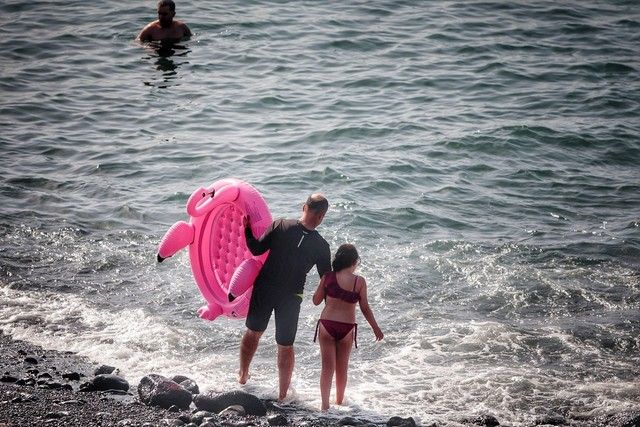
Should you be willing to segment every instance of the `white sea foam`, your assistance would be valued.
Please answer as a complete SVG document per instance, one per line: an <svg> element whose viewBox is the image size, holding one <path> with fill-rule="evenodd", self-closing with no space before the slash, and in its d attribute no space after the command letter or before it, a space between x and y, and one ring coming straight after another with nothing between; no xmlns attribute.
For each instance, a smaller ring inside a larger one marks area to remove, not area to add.
<svg viewBox="0 0 640 427"><path fill-rule="evenodd" d="M630 308L626 301L612 301L605 295L556 277L560 275L591 276L602 282L638 290L633 274L621 274L612 279L612 271L581 268L549 270L503 262L518 248L511 246L488 250L467 243L451 244L445 253L432 253L427 245L415 243L379 249L380 253L363 251L365 260L361 271L370 281L370 300L387 336L382 343L374 343L365 321L360 319L360 348L353 351L346 405L332 407L329 416L358 415L373 419L387 414L413 416L425 422L451 420L463 414L491 413L516 425L534 414L545 414L549 409L570 407L574 413L598 407L605 411L632 409L638 396L632 380L604 381L579 374L595 365L603 371L615 365L597 344L582 340L565 328L564 308L577 298L613 310ZM235 387L238 349L243 323L221 319L211 323L202 322L192 314L200 300L189 273L188 255L183 251L166 264L152 268L138 252L134 262L143 269L145 280L124 285L116 280L119 270L108 270L108 277L115 282L99 292L112 292L106 305L92 293L81 295L43 290L29 292L3 287L0 296L0 328L11 335L57 350L72 350L97 362L115 365L133 383L146 373L183 374L193 377L203 389L230 389ZM320 367L317 345L310 344L313 326L320 310L305 300L299 335L297 367L288 401L316 411L320 406L318 382ZM243 389L266 398L277 397L276 351L271 327L264 337L252 367L252 379ZM520 313L531 304L551 306L549 318L525 319ZM129 251L105 242L99 246L106 258L126 257ZM540 302L531 299L531 287L520 286L522 276L537 284ZM86 254L69 259L74 265L90 269L90 256ZM448 303L468 307L467 312L447 308ZM617 329L612 327L605 334L614 336ZM620 371L635 369L627 363ZM190 314L182 315L185 304ZM316 278L310 275L310 287Z"/></svg>
<svg viewBox="0 0 640 427"><path fill-rule="evenodd" d="M0 315L4 320L0 324L3 331L17 339L27 340L47 348L63 351L73 351L94 361L114 365L135 382L142 376L152 372L168 375L183 374L192 376L196 379L218 385L230 382L231 376L226 369L216 369L214 373L207 366L226 366L229 358L213 351L209 355L175 351L182 343L185 348L198 345L189 341L197 338L192 331L185 331L178 325L168 324L167 320L148 314L142 309L124 309L114 312L98 308L75 295L34 292L26 293L6 288L0 288Z"/></svg>
<svg viewBox="0 0 640 427"><path fill-rule="evenodd" d="M333 406L328 414L337 416L356 414L374 419L381 414L413 416L422 421L451 419L461 415L487 412L518 423L523 408L543 414L553 402L571 401L578 382L590 405L602 405L609 409L632 409L628 399L637 397L638 391L629 381L607 382L549 376L544 367L545 353L538 354L526 342L532 337L512 327L496 322L440 323L423 323L418 329L402 333L401 340L392 333L382 343L372 343L370 333L360 333L360 348L353 352L345 406ZM243 327L224 321L203 327L198 319L184 320L158 317L142 309L124 308L116 312L99 308L75 295L40 292L25 292L4 287L0 291L0 327L6 334L56 350L71 350L96 362L114 365L132 382L149 373L190 375L205 389L236 389L237 347ZM319 359L317 346L307 343L311 333L305 330L301 335L304 340L298 347L298 363L288 401L316 410L320 407L318 384ZM271 327L266 333L253 365L252 378L243 389L269 399L276 396L275 348ZM582 347L569 335L549 327L539 333L564 348L557 350L561 359L572 353L580 358L599 358L597 351ZM300 322L311 323L315 313L311 313ZM584 403L576 402L577 410Z"/></svg>
<svg viewBox="0 0 640 427"><path fill-rule="evenodd" d="M611 381L583 374L595 366L600 373L615 367L620 373L634 370L630 359L614 360L591 335L610 336L614 345L638 346L638 338L615 341L620 331L606 320L583 333L587 339L576 336L572 319L564 316L575 301L602 307L612 313L631 309L633 299L616 301L610 295L570 281L572 275L637 292L636 276L615 266L615 271L574 266L545 269L509 262L522 249L512 245L487 249L467 243L412 243L373 250L363 249L362 274L368 278L370 302L386 335L383 342L375 344L367 323L360 317L359 348L352 353L346 405L332 407L328 415L357 415L372 418L393 414L443 422L464 414L491 413L514 424L525 423L532 414L545 414L549 409L570 407L573 413L632 408L637 395L631 378L623 378ZM114 364L133 384L148 373L183 374L194 378L203 389L237 389L238 346L245 327L241 321L224 319L204 323L193 314L201 300L190 276L187 252L183 251L166 264L154 265L136 249L132 260L142 271L120 281L118 261L129 256L129 245L119 241L120 246L103 242L99 248L107 265L86 293L72 294L45 289L26 291L3 285L0 290L0 328L12 336L58 350L71 350L98 363ZM320 407L319 385L320 360L317 344L310 343L320 308L304 300L296 349L297 365L288 401L315 411ZM269 399L277 396L276 350L272 324L264 336L252 366L252 378L243 389ZM71 246L85 253L68 259L76 269L91 269L90 255L97 251L75 243ZM312 288L318 278L311 274L307 288ZM104 286L96 281L106 275L109 283ZM532 306L537 316L526 317ZM574 393L578 384L581 396Z"/></svg>

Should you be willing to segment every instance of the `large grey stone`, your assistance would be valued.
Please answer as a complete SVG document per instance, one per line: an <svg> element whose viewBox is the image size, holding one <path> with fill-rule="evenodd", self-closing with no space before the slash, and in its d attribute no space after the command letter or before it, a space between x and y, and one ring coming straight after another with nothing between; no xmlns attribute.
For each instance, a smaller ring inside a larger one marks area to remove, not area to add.
<svg viewBox="0 0 640 427"><path fill-rule="evenodd" d="M94 370L94 375L110 374L114 373L115 370L116 372L116 368L112 366L106 365L102 365Z"/></svg>
<svg viewBox="0 0 640 427"><path fill-rule="evenodd" d="M138 393L141 401L146 404L152 406L158 406L167 409L174 405L182 409L186 409L190 406L192 399L192 394L182 386L171 380L161 375L155 374L151 374L142 378L138 386Z"/></svg>
<svg viewBox="0 0 640 427"><path fill-rule="evenodd" d="M123 378L117 375L109 374L102 374L96 376L89 381L81 385L80 388L81 391L97 391L116 390L120 390L125 392L129 390L129 383Z"/></svg>
<svg viewBox="0 0 640 427"><path fill-rule="evenodd" d="M176 375L171 378L171 380L181 385L190 392L195 395L200 393L199 388L199 387L196 382L189 378L185 376L181 375Z"/></svg>
<svg viewBox="0 0 640 427"><path fill-rule="evenodd" d="M239 405L243 407L247 415L263 416L266 415L266 408L263 402L255 396L242 391L230 391L232 392L218 393L208 392L197 395L194 399L194 403L199 410L203 410L215 413L219 413L230 406Z"/></svg>
<svg viewBox="0 0 640 427"><path fill-rule="evenodd" d="M339 420L337 424L341 426L361 426L365 423L361 420L353 417L347 416Z"/></svg>
<svg viewBox="0 0 640 427"><path fill-rule="evenodd" d="M390 418L387 422L387 426L390 427L416 427L416 425L415 421L412 417L404 418L396 416Z"/></svg>
<svg viewBox="0 0 640 427"><path fill-rule="evenodd" d="M109 374L102 374L94 377L92 382L96 390L118 390L129 391L129 383L123 378L117 375Z"/></svg>

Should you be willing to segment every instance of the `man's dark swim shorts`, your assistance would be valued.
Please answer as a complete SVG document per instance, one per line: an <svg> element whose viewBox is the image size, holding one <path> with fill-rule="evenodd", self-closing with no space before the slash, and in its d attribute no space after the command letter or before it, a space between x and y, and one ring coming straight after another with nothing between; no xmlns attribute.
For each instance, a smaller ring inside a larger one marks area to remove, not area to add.
<svg viewBox="0 0 640 427"><path fill-rule="evenodd" d="M275 321L276 341L279 345L288 346L293 345L296 335L301 302L302 298L300 295L284 291L284 292L272 287L264 286L254 287L254 288L248 315L246 321L246 325L248 329L259 332L265 331L269 322L272 312L275 312Z"/></svg>

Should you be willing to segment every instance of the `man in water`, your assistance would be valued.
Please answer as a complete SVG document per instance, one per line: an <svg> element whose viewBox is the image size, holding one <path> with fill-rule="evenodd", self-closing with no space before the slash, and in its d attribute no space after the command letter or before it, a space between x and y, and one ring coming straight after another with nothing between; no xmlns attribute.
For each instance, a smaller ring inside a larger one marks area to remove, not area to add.
<svg viewBox="0 0 640 427"><path fill-rule="evenodd" d="M322 195L317 193L310 196L302 207L302 215L299 220L287 219L279 219L273 222L257 240L253 235L249 223L249 218L244 218L245 234L248 247L252 254L259 255L269 250L269 254L255 282L246 323L247 329L242 339L240 349L240 367L238 380L240 384L245 384L249 377L249 367L258 346L259 341L270 320L272 312L275 312L275 331L278 348L277 360L279 375L279 402L285 399L290 384L294 366L294 355L293 344L295 340L302 296L307 274L315 264L320 278L331 269L329 244L316 230L323 220L328 208L328 200Z"/></svg>
<svg viewBox="0 0 640 427"><path fill-rule="evenodd" d="M173 19L175 15L175 4L173 0L160 0L157 5L158 20L152 22L145 26L138 36L137 39L143 42L154 41L166 41L177 42L192 35L190 29L183 22Z"/></svg>

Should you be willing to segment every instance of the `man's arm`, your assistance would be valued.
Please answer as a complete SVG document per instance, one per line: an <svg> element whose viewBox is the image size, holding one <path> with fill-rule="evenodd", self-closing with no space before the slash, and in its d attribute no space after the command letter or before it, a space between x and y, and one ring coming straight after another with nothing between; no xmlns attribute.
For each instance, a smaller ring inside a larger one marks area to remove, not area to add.
<svg viewBox="0 0 640 427"><path fill-rule="evenodd" d="M275 225L275 221L268 227L260 238L256 239L253 235L250 224L249 218L245 215L243 222L245 229L245 235L247 246L252 254L256 256L262 254L270 249L272 232L273 232Z"/></svg>
<svg viewBox="0 0 640 427"><path fill-rule="evenodd" d="M183 37L188 38L189 38L193 35L192 34L189 28L186 24L183 23L182 25L183 27Z"/></svg>
<svg viewBox="0 0 640 427"><path fill-rule="evenodd" d="M323 277L325 273L331 271L331 256L329 244L325 242L325 244L322 250L316 263L316 266L319 277Z"/></svg>
<svg viewBox="0 0 640 427"><path fill-rule="evenodd" d="M141 31L137 37L137 41L138 40L142 42L147 42L152 41L152 39L151 35L153 26L155 22L152 22L144 27Z"/></svg>

